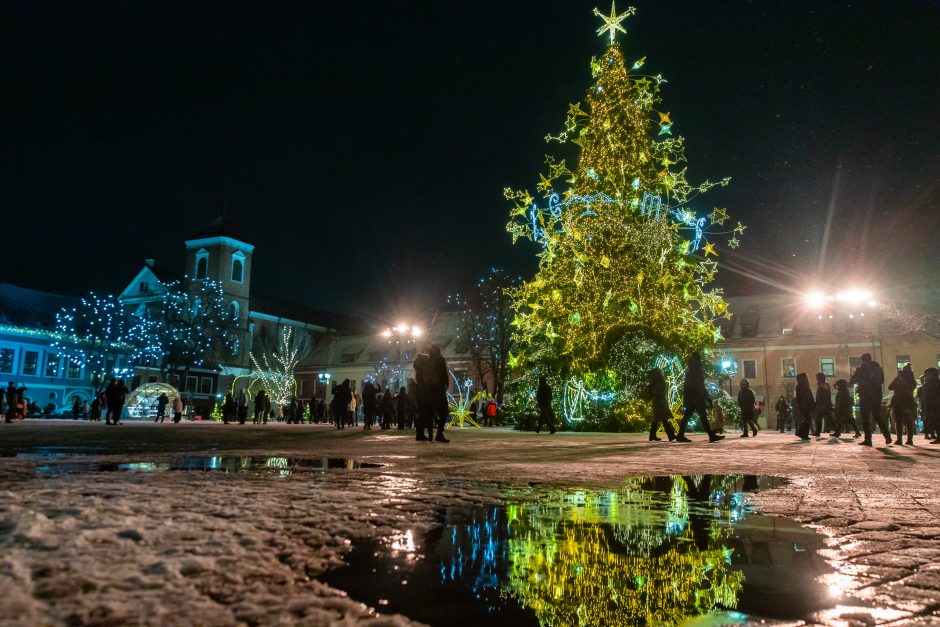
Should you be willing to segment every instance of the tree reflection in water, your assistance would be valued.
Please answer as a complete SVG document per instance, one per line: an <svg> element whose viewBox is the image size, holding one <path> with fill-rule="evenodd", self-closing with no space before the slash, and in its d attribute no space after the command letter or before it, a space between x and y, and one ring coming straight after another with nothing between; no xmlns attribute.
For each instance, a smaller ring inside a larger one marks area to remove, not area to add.
<svg viewBox="0 0 940 627"><path fill-rule="evenodd" d="M440 565L441 584L467 584L477 598L493 605L509 597L534 612L541 625L613 625L674 623L719 608L736 608L744 574L730 569L731 551L725 544L735 521L745 516L742 489L756 488L756 479L732 476L633 478L621 489L602 491L539 488L535 494L519 494L518 502L482 510L450 512L440 540L429 542Z"/></svg>

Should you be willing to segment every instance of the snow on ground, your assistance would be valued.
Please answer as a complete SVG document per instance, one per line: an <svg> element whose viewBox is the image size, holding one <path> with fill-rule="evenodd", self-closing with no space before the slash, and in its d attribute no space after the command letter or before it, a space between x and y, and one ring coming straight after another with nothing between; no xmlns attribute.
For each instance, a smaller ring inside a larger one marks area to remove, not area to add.
<svg viewBox="0 0 940 627"><path fill-rule="evenodd" d="M533 435L497 430L455 432L449 445L421 443L396 432L337 431L315 426L129 425L123 428L84 424L29 422L5 426L0 433L0 623L14 625L225 624L412 625L404 616L386 616L315 580L318 574L339 563L354 540L390 536L408 528L420 533L437 524L436 508L444 504L494 502L499 484L591 486L615 485L628 475L715 473L767 474L791 477L789 485L757 496L761 510L815 524L830 540L826 557L841 570L828 582L876 606L877 610L845 607L817 617L831 624L940 623L940 496L936 491L940 446L895 447L869 450L848 441L799 444L791 434L762 433L759 438L687 445L645 442L645 437L604 434ZM285 473L277 469L229 474L218 472L87 471L74 474L45 471L75 460L166 463L182 454L344 458L385 464L380 468ZM38 447L67 457L11 458Z"/></svg>

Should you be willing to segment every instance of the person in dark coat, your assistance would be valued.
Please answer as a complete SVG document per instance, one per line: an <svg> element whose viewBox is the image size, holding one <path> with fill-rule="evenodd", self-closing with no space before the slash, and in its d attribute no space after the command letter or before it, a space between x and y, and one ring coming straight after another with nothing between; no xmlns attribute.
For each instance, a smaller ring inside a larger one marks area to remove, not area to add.
<svg viewBox="0 0 940 627"><path fill-rule="evenodd" d="M235 421L237 412L235 399L232 393L228 392L226 395L222 404L222 414L223 424L228 424Z"/></svg>
<svg viewBox="0 0 940 627"><path fill-rule="evenodd" d="M391 429L395 418L395 413L396 409L395 404L395 398L390 389L387 387L381 397L382 415L382 429Z"/></svg>
<svg viewBox="0 0 940 627"><path fill-rule="evenodd" d="M937 436L938 429L940 429L940 371L936 368L932 367L925 370L924 381L921 394L922 400L925 428L925 432L934 436L933 444L940 443L940 437Z"/></svg>
<svg viewBox="0 0 940 627"><path fill-rule="evenodd" d="M756 401L755 396L749 385L748 379L742 379L740 383L740 387L737 399L741 414L742 437L749 437L748 430L750 428L755 438L758 431L755 415L755 407Z"/></svg>
<svg viewBox="0 0 940 627"><path fill-rule="evenodd" d="M249 399L247 390L243 388L238 394L236 400L236 413L239 424L244 425L246 421L248 412L248 405Z"/></svg>
<svg viewBox="0 0 940 627"><path fill-rule="evenodd" d="M776 403L775 408L777 419L777 424L779 432L782 433L787 430L790 414L790 407L783 395L782 397L781 395Z"/></svg>
<svg viewBox="0 0 940 627"><path fill-rule="evenodd" d="M405 429L406 417L409 402L406 388L403 385L395 397L395 410L397 421L397 428L401 430Z"/></svg>
<svg viewBox="0 0 940 627"><path fill-rule="evenodd" d="M123 424L120 421L125 401L125 395L130 392L125 385L123 379L116 380L112 378L111 382L105 392L108 407L106 419L108 425L113 415L114 424L117 425Z"/></svg>
<svg viewBox="0 0 940 627"><path fill-rule="evenodd" d="M362 391L362 399L364 418L364 430L371 430L375 422L375 417L377 413L377 390L371 381L367 381L364 385Z"/></svg>
<svg viewBox="0 0 940 627"><path fill-rule="evenodd" d="M833 433L834 437L839 437L843 431L847 431L850 425L854 430L854 437L860 437L861 434L859 430L853 414L854 406L852 395L848 387L848 382L844 379L840 379L836 381L836 397L834 411L835 432Z"/></svg>
<svg viewBox="0 0 940 627"><path fill-rule="evenodd" d="M264 389L260 389L257 393L254 399L254 411L253 422L256 424L267 422L266 403L267 396Z"/></svg>
<svg viewBox="0 0 940 627"><path fill-rule="evenodd" d="M904 445L903 436L906 429L907 432L907 445L914 445L913 437L915 429L914 422L916 407L914 396L916 381L910 364L908 363L898 373L895 379L888 385L893 394L891 401L891 408L895 418L896 439L895 445Z"/></svg>
<svg viewBox="0 0 940 627"><path fill-rule="evenodd" d="M652 405L652 419L649 437L649 441L661 441L657 433L661 424L670 442L676 438L672 423L673 416L668 400L668 388L665 377L661 369L655 367L649 371L647 393Z"/></svg>
<svg viewBox="0 0 940 627"><path fill-rule="evenodd" d="M707 413L707 407L711 402L705 386L704 373L701 357L698 352L693 352L688 359L683 389L684 414L680 426L676 441L681 442L692 442L684 435L690 418L697 413L708 436L711 443L724 439L723 435L714 434L710 426Z"/></svg>
<svg viewBox="0 0 940 627"><path fill-rule="evenodd" d="M813 427L812 423L815 410L815 402L812 391L809 384L808 376L805 372L797 374L796 399L796 405L798 409L799 417L799 425L796 431L796 435L804 441L809 441L809 435Z"/></svg>
<svg viewBox="0 0 940 627"><path fill-rule="evenodd" d="M543 425L548 427L550 434L555 434L555 423L554 414L552 406L552 390L544 375L540 376L536 393L536 402L538 409L538 421L535 431L539 433Z"/></svg>
<svg viewBox="0 0 940 627"><path fill-rule="evenodd" d="M419 425L417 440L425 440L423 431L427 429L430 435L437 425L436 441L445 443L449 441L444 435L445 424L449 415L449 405L447 400L448 378L447 364L438 345L430 345L427 354L419 355L415 362L416 383L417 383Z"/></svg>
<svg viewBox="0 0 940 627"><path fill-rule="evenodd" d="M873 361L870 353L866 353L861 356L861 363L851 376L850 383L857 386L860 403L859 415L866 438L859 445L872 446L873 423L877 423L886 441L887 446L891 444L891 436L889 427L880 410L880 405L882 398L882 386L884 382L884 372L878 363Z"/></svg>
<svg viewBox="0 0 940 627"><path fill-rule="evenodd" d="M345 379L342 383L332 388L333 397L330 404L330 408L334 418L337 429L343 429L345 416L347 408L352 399L352 393L349 379Z"/></svg>
<svg viewBox="0 0 940 627"><path fill-rule="evenodd" d="M822 373L816 373L816 380L817 386L816 390L814 414L814 426L813 433L815 437L819 437L824 429L828 432L832 432L831 425L832 404L831 393L831 387L826 380L826 376Z"/></svg>
<svg viewBox="0 0 940 627"><path fill-rule="evenodd" d="M17 392L15 383L10 381L5 392L5 398L7 405L7 410L5 416L5 423L12 423L16 415Z"/></svg>
<svg viewBox="0 0 940 627"><path fill-rule="evenodd" d="M91 406L89 421L100 422L100 419L102 411L102 394L96 394Z"/></svg>
<svg viewBox="0 0 940 627"><path fill-rule="evenodd" d="M165 392L158 397L157 402L157 417L155 418L155 422L164 422L167 412L167 407L169 403L169 399Z"/></svg>

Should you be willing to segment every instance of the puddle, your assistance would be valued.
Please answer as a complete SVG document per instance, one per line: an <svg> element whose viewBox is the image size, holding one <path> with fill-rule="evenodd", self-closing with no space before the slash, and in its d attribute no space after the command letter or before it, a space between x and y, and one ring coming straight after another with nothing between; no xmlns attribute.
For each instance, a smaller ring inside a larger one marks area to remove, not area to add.
<svg viewBox="0 0 940 627"><path fill-rule="evenodd" d="M443 510L442 525L419 539L410 530L398 537L356 544L344 559L347 565L327 573L320 579L383 612L398 613L432 625L602 625L679 624L695 618L697 624L738 624L750 620L798 620L839 601L818 579L831 571L816 550L823 547L823 537L791 520L761 515L749 507L746 494L784 483L779 478L747 476L677 476L631 479L620 489L597 491L553 488L523 488L508 492L508 505L481 507L449 507Z"/></svg>
<svg viewBox="0 0 940 627"><path fill-rule="evenodd" d="M294 473L340 469L351 470L383 467L385 465L343 458L302 458L234 456L185 456L157 462L146 461L120 462L93 460L74 460L76 456L44 452L17 454L18 459L33 459L45 462L36 468L38 472L54 474L79 474L95 472L139 472L144 473L181 471L235 473L273 474L279 476L288 476ZM56 461L67 457L68 461Z"/></svg>

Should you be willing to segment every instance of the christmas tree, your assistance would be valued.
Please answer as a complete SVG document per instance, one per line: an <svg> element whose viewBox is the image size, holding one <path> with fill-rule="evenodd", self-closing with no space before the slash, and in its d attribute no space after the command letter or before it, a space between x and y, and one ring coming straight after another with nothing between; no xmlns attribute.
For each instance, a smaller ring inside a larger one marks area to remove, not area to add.
<svg viewBox="0 0 940 627"><path fill-rule="evenodd" d="M636 10L617 15L614 5L609 16L594 11L604 22L597 34L611 38L604 55L590 60L594 82L583 104L570 104L564 130L546 139L577 147L577 163L570 168L562 158L546 157L548 169L537 186L539 202L527 191L505 190L514 203L508 228L515 242L523 237L539 244L539 268L534 278L511 292L516 312L514 323L518 350L510 364L522 370L522 380L532 382L538 373L550 375L568 421L578 421L589 407L605 406L623 411L637 400L647 372L652 366L676 364L691 352L705 349L721 338L716 320L728 313L720 289L708 289L717 272L717 237L731 235L726 244L737 248L744 225L729 226L727 210L715 207L707 217L697 213L698 195L717 185L727 185L729 179L692 185L687 181L684 138L674 135L671 115L661 107L660 90L666 82L661 75L644 74L645 56L629 64L614 39L618 32L626 33L621 23Z"/></svg>

